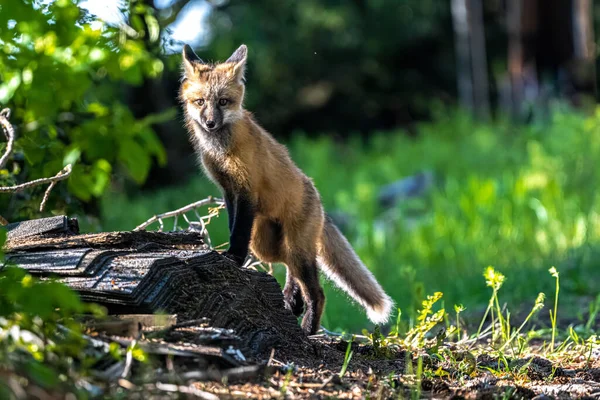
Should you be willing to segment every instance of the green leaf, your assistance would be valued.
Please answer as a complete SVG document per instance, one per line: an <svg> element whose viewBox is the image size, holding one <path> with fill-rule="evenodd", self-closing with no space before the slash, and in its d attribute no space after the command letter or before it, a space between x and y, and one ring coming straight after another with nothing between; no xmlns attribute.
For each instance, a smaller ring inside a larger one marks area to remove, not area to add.
<svg viewBox="0 0 600 400"><path fill-rule="evenodd" d="M124 164L129 174L138 184L142 184L146 180L151 164L151 160L147 150L142 147L139 143L132 139L125 139L120 143L119 152L119 161Z"/></svg>
<svg viewBox="0 0 600 400"><path fill-rule="evenodd" d="M21 75L15 74L4 83L0 85L0 104L5 104L9 102L19 87L21 80Z"/></svg>
<svg viewBox="0 0 600 400"><path fill-rule="evenodd" d="M92 185L90 189L93 195L98 197L102 195L105 190L110 182L110 175L113 170L109 162L103 159L99 159L101 160L97 160L93 167L91 174L92 181Z"/></svg>
<svg viewBox="0 0 600 400"><path fill-rule="evenodd" d="M110 111L108 107L99 102L93 102L88 105L87 110L90 112L94 113L96 117L102 117L108 115Z"/></svg>
<svg viewBox="0 0 600 400"><path fill-rule="evenodd" d="M69 164L75 164L79 159L81 155L81 151L80 148L76 147L69 150L68 151L65 155L63 159L63 165L65 166Z"/></svg>
<svg viewBox="0 0 600 400"><path fill-rule="evenodd" d="M142 144L149 154L155 156L158 162L161 166L165 165L167 161L167 155L163 145L155 133L150 129L146 128L140 133L139 138L142 140Z"/></svg>
<svg viewBox="0 0 600 400"><path fill-rule="evenodd" d="M29 377L37 384L45 388L52 388L56 387L59 382L57 374L52 368L45 366L38 362L34 361L31 361L26 364L26 371Z"/></svg>
<svg viewBox="0 0 600 400"><path fill-rule="evenodd" d="M68 180L68 190L74 195L78 198L84 201L89 201L91 198L91 189L92 184L89 175L85 173L85 166L77 164L73 166L72 174Z"/></svg>

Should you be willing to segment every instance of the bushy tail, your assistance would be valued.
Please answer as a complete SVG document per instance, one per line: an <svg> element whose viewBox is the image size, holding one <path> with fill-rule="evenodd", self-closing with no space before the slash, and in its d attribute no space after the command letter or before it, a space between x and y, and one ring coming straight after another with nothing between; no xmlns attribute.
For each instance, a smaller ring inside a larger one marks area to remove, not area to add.
<svg viewBox="0 0 600 400"><path fill-rule="evenodd" d="M326 217L319 251L317 259L319 266L328 277L366 309L368 318L374 323L379 324L387 322L394 303L384 291L373 275L361 261L356 254L347 240L333 223L330 218Z"/></svg>

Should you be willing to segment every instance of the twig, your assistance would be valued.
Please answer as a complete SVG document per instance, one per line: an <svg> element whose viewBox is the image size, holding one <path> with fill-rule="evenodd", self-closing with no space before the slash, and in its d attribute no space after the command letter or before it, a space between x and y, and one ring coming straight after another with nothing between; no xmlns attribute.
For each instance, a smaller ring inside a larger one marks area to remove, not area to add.
<svg viewBox="0 0 600 400"><path fill-rule="evenodd" d="M177 220L181 215L188 225L188 230L199 231L203 241L207 245L209 249L213 249L211 238L206 226L208 225L213 217L218 217L220 209L225 208L225 204L222 199L209 196L208 198L192 203L178 209L161 214L155 215L134 229L134 231L144 230L151 224L158 222L159 226L158 232L162 232L164 228L164 223L163 219L168 218L174 218L173 230L177 232L178 228ZM215 208L209 208L209 214L201 217L197 208L204 206L213 204L218 206ZM187 217L186 213L193 211L199 221L192 221Z"/></svg>
<svg viewBox="0 0 600 400"><path fill-rule="evenodd" d="M244 366L236 367L224 370L211 370L201 371L197 370L184 373L181 375L181 379L185 381L203 381L208 380L221 381L226 378L228 382L235 380L242 380L259 376L271 369L260 365L251 365L249 366Z"/></svg>
<svg viewBox="0 0 600 400"><path fill-rule="evenodd" d="M0 186L0 193L12 193L19 192L28 188L40 185L49 184L49 185L44 194L40 207L40 212L43 211L51 191L53 189L57 182L67 179L72 173L72 164L68 164L53 177L41 178L20 184L11 186ZM15 137L14 130L11 124L8 120L11 114L10 109L6 108L0 111L0 122L8 142L5 152L0 159L0 168L3 168L13 150L14 141Z"/></svg>
<svg viewBox="0 0 600 400"><path fill-rule="evenodd" d="M72 166L70 163L66 168L68 167L68 171L67 171L63 169L54 177L55 179L60 176L61 179L57 180L55 180L49 185L44 194L39 210L41 212L44 210L46 203L49 197L51 191L59 180L65 179L71 174L72 170Z"/></svg>
<svg viewBox="0 0 600 400"><path fill-rule="evenodd" d="M134 339L127 349L125 364L125 365L121 374L121 378L127 378L131 370L131 369L133 362L133 350L135 347L137 343L137 339Z"/></svg>
<svg viewBox="0 0 600 400"><path fill-rule="evenodd" d="M275 348L274 347L271 351L270 356L266 365L268 367L272 366L272 363L274 359L275 352Z"/></svg>
<svg viewBox="0 0 600 400"><path fill-rule="evenodd" d="M321 329L326 336L341 337L343 336L343 334L327 330L325 327L321 326Z"/></svg>
<svg viewBox="0 0 600 400"><path fill-rule="evenodd" d="M198 389L191 386L184 386L172 384L157 382L154 386L159 390L169 392L180 393L185 394L192 395L198 398L206 400L217 400L220 398L213 394Z"/></svg>
<svg viewBox="0 0 600 400"><path fill-rule="evenodd" d="M249 255L245 263L242 268L251 268L258 271L257 266L262 266L262 261L255 256L252 252L249 252ZM263 269L266 270L266 269L263 265Z"/></svg>
<svg viewBox="0 0 600 400"><path fill-rule="evenodd" d="M158 221L161 231L164 225L162 220L166 218L176 217L184 214L190 211L194 211L198 208L207 205L218 205L217 209L223 208L226 205L222 199L209 196L208 198L192 203L178 209L160 214L155 215L143 223L137 226L134 230L135 231L143 230L150 225ZM217 215L216 213L212 213L208 215L211 217ZM201 219L205 217L199 218Z"/></svg>
<svg viewBox="0 0 600 400"><path fill-rule="evenodd" d="M0 159L0 169L2 169L6 163L10 154L12 153L14 142L15 135L14 134L14 130L12 126L8 120L10 117L11 111L7 107L0 112L0 125L1 123L7 140L7 146L5 152Z"/></svg>
<svg viewBox="0 0 600 400"><path fill-rule="evenodd" d="M60 171L53 177L41 178L20 184L6 187L0 185L0 193L13 192L19 192L31 187L46 184L56 184L56 182L63 180L69 177L72 171L72 164L69 164Z"/></svg>

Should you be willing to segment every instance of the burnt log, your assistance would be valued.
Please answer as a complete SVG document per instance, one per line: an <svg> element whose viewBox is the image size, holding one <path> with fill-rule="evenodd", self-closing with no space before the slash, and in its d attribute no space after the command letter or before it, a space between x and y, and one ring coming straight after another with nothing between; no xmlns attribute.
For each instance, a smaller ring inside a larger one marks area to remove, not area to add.
<svg viewBox="0 0 600 400"><path fill-rule="evenodd" d="M211 327L230 329L240 338L238 347L246 357L266 358L273 348L285 348L286 353L295 352L301 354L312 348L291 312L285 309L281 287L271 275L248 268L241 268L204 244L199 233L191 232L116 232L89 234L78 234L76 221L65 217L54 217L50 219L27 221L24 226L12 226L5 247L5 264L27 269L32 275L42 278L54 277L78 292L82 300L97 303L105 307L110 315L166 313L176 315L178 324L196 320L208 320Z"/></svg>

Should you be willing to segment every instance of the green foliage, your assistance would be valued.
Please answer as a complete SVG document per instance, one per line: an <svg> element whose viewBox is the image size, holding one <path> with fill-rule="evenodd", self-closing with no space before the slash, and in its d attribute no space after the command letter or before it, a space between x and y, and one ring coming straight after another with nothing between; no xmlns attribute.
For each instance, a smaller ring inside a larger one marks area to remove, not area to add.
<svg viewBox="0 0 600 400"><path fill-rule="evenodd" d="M550 311L550 316L552 327L552 334L550 348L552 352L554 349L556 333L557 319L558 300L559 296L560 285L559 278L559 274L555 267L551 267L549 270L550 274L556 279L556 287L555 294L554 309Z"/></svg>
<svg viewBox="0 0 600 400"><path fill-rule="evenodd" d="M450 377L457 380L462 384L464 378L478 376L479 371L487 371L502 379L509 379L515 381L529 381L543 374L548 382L552 381L560 365L566 366L570 363L580 363L584 358L590 366L591 355L598 344L597 335L593 334L581 325L560 330L561 340L559 347L554 347L555 336L559 331L555 328L556 313L550 315L553 325L552 330L530 330L526 335L521 331L530 321L533 315L543 309L544 293L539 294L529 314L515 331L510 325L510 307L499 309L498 294L506 277L491 267L484 269L485 285L493 289L488 308L483 318L487 326L482 332L481 328L471 336L465 328L465 338L450 343L455 328L447 323L448 331L441 330L433 337L432 328L442 323L444 316L434 318L438 314L444 314L444 310L433 313L433 305L442 298L441 293L436 293L423 301L423 307L418 313L417 323L405 336L394 332L387 336L382 336L377 325L371 335L365 330L363 339L372 344L380 358L387 353L395 354L400 349L406 349L406 378L409 383L419 383L421 375L428 377ZM536 361L541 354L554 362L551 366L551 371ZM461 306L455 306L458 327L458 313L463 310ZM557 279L558 273L553 266L550 273ZM549 343L538 344L541 338L545 340L552 338ZM415 357L417 361L417 370L413 371ZM579 332L584 332L588 339L579 336ZM529 340L533 338L537 339L535 346Z"/></svg>
<svg viewBox="0 0 600 400"><path fill-rule="evenodd" d="M442 322L445 316L445 309L443 308L433 312L433 307L436 302L440 300L443 294L441 292L437 292L432 295L426 297L428 298L422 302L423 308L418 312L417 323L411 330L409 330L403 340L407 347L411 348L416 347L423 347L425 339L425 335L433 329L437 325Z"/></svg>
<svg viewBox="0 0 600 400"><path fill-rule="evenodd" d="M344 358L344 360L341 370L340 368L339 376L341 379L345 375L347 368L350 362L353 355L352 346L353 340L353 336L348 342Z"/></svg>
<svg viewBox="0 0 600 400"><path fill-rule="evenodd" d="M64 0L45 2L34 0L5 0L0 5L0 49L4 55L0 59L0 106L12 108L12 122L17 128L16 154L5 170L0 172L0 185L54 175L66 164L74 163L73 173L68 182L68 195L63 185L58 185L62 196L52 196L62 199L53 205L56 209L64 208L75 200L87 201L102 194L108 186L112 172L122 170L137 183L143 183L147 177L153 157L160 163L165 163L165 153L151 126L154 122L174 117L174 110L167 110L162 116L135 119L131 111L118 100L126 95L127 86L141 84L146 77L155 78L162 73L163 62L146 50L140 26L117 28L106 25L89 17L79 6L78 1ZM4 216L10 219L32 215L35 211L29 203L31 192L27 192L18 204L10 203L7 196L0 197L0 209L9 210ZM151 20L151 9L133 4L129 12L130 19L134 22L144 18Z"/></svg>
<svg viewBox="0 0 600 400"><path fill-rule="evenodd" d="M365 329L362 330L362 332L365 337L372 346L372 351L371 356L375 358L393 358L396 354L397 346L392 346L394 339L398 339L398 335L392 335L386 336L382 334L379 325L376 325L374 328L372 333Z"/></svg>
<svg viewBox="0 0 600 400"><path fill-rule="evenodd" d="M499 300L498 297L498 293L505 280L505 276L495 270L492 266L488 266L485 271L484 275L486 282L486 286L492 288L492 294L489 300L488 306L482 318L477 334L479 335L489 313L491 316L491 321L495 320L494 312L499 320L501 329L500 333L505 342L508 338L506 332ZM492 324L492 330L493 340L497 339L494 329L496 324Z"/></svg>
<svg viewBox="0 0 600 400"><path fill-rule="evenodd" d="M531 310L527 316L516 330L511 333L510 330L510 326L507 326L508 339L502 344L500 351L512 344L515 339L519 340L519 335L526 324L530 321L532 317L544 307L545 293L539 293ZM521 346L518 347L518 351L513 351L513 353L520 354L523 350L525 343L521 342Z"/></svg>
<svg viewBox="0 0 600 400"><path fill-rule="evenodd" d="M40 281L28 274L25 270L8 266L2 267L3 259L0 251L0 367L5 378L13 373L25 379L20 381L21 386L35 385L49 392L69 392L77 394L79 398L86 398L85 391L80 387L78 380L83 377L92 361L83 351L85 343L81 335L80 325L72 320L73 316L87 312L92 312L97 315L103 314L99 308L81 303L78 296L69 288L59 283L50 281ZM4 398L8 398L9 389L0 380L0 394L6 394ZM5 231L0 230L0 249L4 243Z"/></svg>
<svg viewBox="0 0 600 400"><path fill-rule="evenodd" d="M448 326L448 330L444 329L439 330L435 337L432 337L431 333L434 328L439 325L447 318L447 313L443 307L434 312L434 307L444 294L437 292L432 295L428 295L426 299L422 301L422 308L417 312L418 316L415 323L405 334L401 334L398 329L394 330L387 336L382 335L378 326L376 326L372 334L365 330L362 332L373 345L376 357L387 357L395 354L391 352L391 345L400 346L405 349L412 350L422 350L427 349L428 352L437 353L439 346L444 339L453 335L456 328L452 326ZM401 323L399 314L397 324Z"/></svg>

